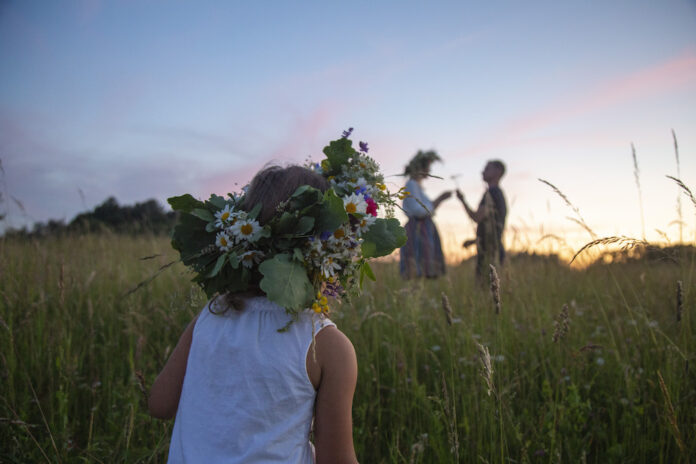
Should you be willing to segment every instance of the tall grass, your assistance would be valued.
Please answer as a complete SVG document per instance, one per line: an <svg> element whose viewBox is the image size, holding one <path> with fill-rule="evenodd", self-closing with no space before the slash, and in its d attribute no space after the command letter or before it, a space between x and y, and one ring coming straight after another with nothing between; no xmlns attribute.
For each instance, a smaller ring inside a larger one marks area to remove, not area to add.
<svg viewBox="0 0 696 464"><path fill-rule="evenodd" d="M531 462L687 462L695 458L696 407L694 288L696 264L693 251L674 260L603 264L577 270L549 259L514 255L497 273L501 309L497 314L490 290L476 284L472 262L449 268L445 277L435 280L402 282L395 263L375 263L379 280L335 310L332 317L353 342L358 356L359 376L353 411L356 450L361 463ZM185 326L204 304L204 295L189 282L190 277L178 263L135 292L127 292L174 258L166 238L99 235L27 241L0 241L0 462L165 462L171 424L148 417L139 383L151 384ZM149 261L138 259L162 253Z"/></svg>

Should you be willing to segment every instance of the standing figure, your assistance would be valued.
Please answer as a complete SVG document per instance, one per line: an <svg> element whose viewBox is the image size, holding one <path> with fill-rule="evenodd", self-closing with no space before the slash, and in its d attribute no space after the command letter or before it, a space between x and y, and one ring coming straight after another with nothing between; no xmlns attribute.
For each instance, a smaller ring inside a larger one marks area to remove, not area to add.
<svg viewBox="0 0 696 464"><path fill-rule="evenodd" d="M477 223L476 236L477 256L476 273L477 279L481 280L486 273L490 264L498 265L503 264L505 257L505 252L502 242L502 238L507 212L507 207L504 193L499 186L500 180L505 173L505 164L499 160L492 160L487 162L482 174L483 180L487 183L488 187L482 198L476 211L472 210L466 201L461 191L457 189L457 195L467 213L472 220ZM466 246L470 242L464 242Z"/></svg>
<svg viewBox="0 0 696 464"><path fill-rule="evenodd" d="M360 142L360 153L351 147L350 130L324 148L325 160L309 166L269 167L262 169L242 192L224 198L214 194L205 203L188 194L167 199L179 216L171 242L210 300L188 326L152 387L148 400L149 412L157 418L175 418L169 449L168 463L283 464L357 464L352 434L352 404L357 378L357 359L352 343L327 316L331 307L357 283L356 274L366 274L365 259L388 255L405 242L405 232L393 218L378 218L378 205L392 210L396 202L385 188L377 163L366 155L367 143ZM363 245L372 252L364 257ZM369 234L374 226L379 233Z"/></svg>
<svg viewBox="0 0 696 464"><path fill-rule="evenodd" d="M357 464L353 443L351 410L357 375L356 353L349 339L327 317L318 317L314 311L289 312L283 307L271 301L259 280L260 274L254 268L254 257L270 253L272 249L261 245L263 227L279 216L278 210L284 203L293 213L289 200L301 185L323 191L330 187L325 178L303 167L295 166L284 168L272 166L261 171L254 178L239 209L224 208L217 215L220 225L232 224L219 234L216 243L226 251L231 245L248 244L257 250L241 256L237 268L221 271L219 276L231 275L236 269L249 278L247 288L239 292L240 282L231 278L227 284L232 290L211 299L187 327L151 389L148 402L150 413L157 418L175 418L169 450L168 463L342 463ZM257 205L261 208L256 221L250 219L252 209ZM314 445L309 441L313 422ZM205 222L201 222L199 236L204 233ZM206 285L216 283L202 275ZM250 255L249 266L242 262ZM328 300L319 294L322 304ZM240 238L245 232L250 239Z"/></svg>
<svg viewBox="0 0 696 464"><path fill-rule="evenodd" d="M408 221L405 227L408 239L406 244L400 249L400 268L401 276L406 279L417 277L435 278L445 273L445 264L439 234L431 217L440 203L451 196L451 191L446 191L431 202L422 190L422 180L429 176L431 164L435 161L440 161L440 157L433 151L418 151L406 167L404 175L409 176L405 189L410 194L404 199L403 209L408 217Z"/></svg>

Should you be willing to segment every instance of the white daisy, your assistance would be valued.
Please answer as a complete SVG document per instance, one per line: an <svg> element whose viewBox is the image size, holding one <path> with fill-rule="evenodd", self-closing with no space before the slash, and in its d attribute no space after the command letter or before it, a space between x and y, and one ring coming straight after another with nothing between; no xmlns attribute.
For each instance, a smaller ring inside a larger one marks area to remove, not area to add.
<svg viewBox="0 0 696 464"><path fill-rule="evenodd" d="M216 220L215 225L219 228L223 228L231 222L235 215L235 213L228 203L223 209L215 213Z"/></svg>
<svg viewBox="0 0 696 464"><path fill-rule="evenodd" d="M367 188L368 186L368 184L364 177L359 177L353 184L355 188Z"/></svg>
<svg viewBox="0 0 696 464"><path fill-rule="evenodd" d="M232 247L233 243L229 236L224 232L219 232L216 236L216 244L222 252L228 251Z"/></svg>
<svg viewBox="0 0 696 464"><path fill-rule="evenodd" d="M367 204L364 199L363 195L353 193L343 199L345 211L350 214L357 214L355 213L365 214L367 206Z"/></svg>
<svg viewBox="0 0 696 464"><path fill-rule="evenodd" d="M255 250L251 250L244 253L240 256L240 260L243 265L248 268L252 267L260 262L262 257L263 257L263 253L259 251Z"/></svg>
<svg viewBox="0 0 696 464"><path fill-rule="evenodd" d="M349 233L350 233L349 229L345 226L341 226L337 229L329 236L328 241L333 244L340 244L349 238Z"/></svg>
<svg viewBox="0 0 696 464"><path fill-rule="evenodd" d="M243 240L252 243L257 240L259 234L262 229L256 220L239 219L228 229L236 238L238 242Z"/></svg>
<svg viewBox="0 0 696 464"><path fill-rule="evenodd" d="M377 218L371 215L366 215L362 217L360 221L357 225L357 232L358 236L362 236L371 226L375 221L376 219Z"/></svg>
<svg viewBox="0 0 696 464"><path fill-rule="evenodd" d="M341 266L335 262L334 257L328 255L324 260L321 265L321 271L325 278L333 277L335 275L335 271L341 269Z"/></svg>

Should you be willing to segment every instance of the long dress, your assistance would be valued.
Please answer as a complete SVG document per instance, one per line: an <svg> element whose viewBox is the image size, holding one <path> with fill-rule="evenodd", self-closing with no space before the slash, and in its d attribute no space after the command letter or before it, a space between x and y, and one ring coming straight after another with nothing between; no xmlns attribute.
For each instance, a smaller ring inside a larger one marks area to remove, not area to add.
<svg viewBox="0 0 696 464"><path fill-rule="evenodd" d="M445 266L439 234L431 218L433 207L432 203L427 197L418 183L410 178L405 187L410 194L403 202L403 209L408 217L408 221L405 227L408 239L406 244L400 250L400 271L403 278L408 279L418 277L435 278L445 273Z"/></svg>

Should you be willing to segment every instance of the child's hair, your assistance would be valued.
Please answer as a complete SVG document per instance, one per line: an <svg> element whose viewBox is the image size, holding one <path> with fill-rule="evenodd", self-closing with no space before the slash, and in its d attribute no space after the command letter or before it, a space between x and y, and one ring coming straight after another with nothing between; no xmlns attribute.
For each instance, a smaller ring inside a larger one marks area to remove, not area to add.
<svg viewBox="0 0 696 464"><path fill-rule="evenodd" d="M284 201L288 200L293 193L302 185L308 185L324 192L329 188L329 183L323 176L304 167L294 165L287 167L273 166L267 167L258 172L250 183L244 202L241 207L248 212L258 204L262 204L262 209L257 219L262 226L275 215L278 205Z"/></svg>
<svg viewBox="0 0 696 464"><path fill-rule="evenodd" d="M273 165L264 168L256 174L250 183L241 207L245 211L250 211L258 204L262 205L258 218L259 223L263 226L276 214L278 206L289 198L300 186L308 185L324 192L330 187L329 183L323 176L304 167L295 165L284 167ZM250 296L264 295L257 283L249 286L247 291L240 293L228 293L224 298L227 308L233 308L239 310L244 309L244 299Z"/></svg>

